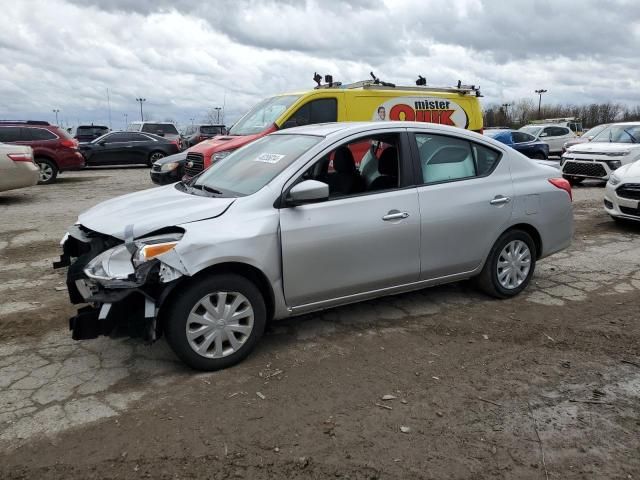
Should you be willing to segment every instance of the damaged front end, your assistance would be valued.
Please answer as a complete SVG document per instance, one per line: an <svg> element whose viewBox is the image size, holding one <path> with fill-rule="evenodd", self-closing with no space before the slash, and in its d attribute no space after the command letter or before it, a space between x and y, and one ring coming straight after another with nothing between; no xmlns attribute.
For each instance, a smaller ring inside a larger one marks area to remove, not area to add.
<svg viewBox="0 0 640 480"><path fill-rule="evenodd" d="M142 337L145 341L154 342L161 333L157 320L158 311L170 292L186 272L174 248L185 233L182 229L175 228L158 231L138 239L133 239L133 227L126 227L123 240L87 229L81 225L73 225L60 243L64 251L59 262L54 263L54 268L68 267L66 282L70 300L74 304L89 304L78 309L78 314L68 320L73 339L78 340L95 338L101 335Z"/></svg>

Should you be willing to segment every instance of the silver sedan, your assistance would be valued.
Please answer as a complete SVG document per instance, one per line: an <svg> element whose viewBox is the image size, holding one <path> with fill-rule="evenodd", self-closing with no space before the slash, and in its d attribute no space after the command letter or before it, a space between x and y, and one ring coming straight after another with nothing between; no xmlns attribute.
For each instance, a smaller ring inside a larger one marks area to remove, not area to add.
<svg viewBox="0 0 640 480"><path fill-rule="evenodd" d="M60 266L71 265L67 283L73 303L87 303L70 322L76 340L114 332L124 326L152 342L164 334L176 354L191 367L204 370L222 369L238 362L251 352L269 321L373 298L471 278L487 294L504 299L519 294L530 283L537 261L570 245L573 228L571 188L556 169L539 165L505 145L469 131L432 124L403 122L334 123L281 130L239 149L190 182L139 192L105 202L82 214L64 239Z"/></svg>

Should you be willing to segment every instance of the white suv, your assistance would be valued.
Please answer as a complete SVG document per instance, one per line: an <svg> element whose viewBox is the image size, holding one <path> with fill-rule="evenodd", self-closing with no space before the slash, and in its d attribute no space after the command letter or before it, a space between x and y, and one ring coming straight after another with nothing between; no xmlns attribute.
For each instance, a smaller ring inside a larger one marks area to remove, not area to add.
<svg viewBox="0 0 640 480"><path fill-rule="evenodd" d="M640 122L627 122L614 124L593 138L591 142L572 146L566 151L561 160L561 169L563 176L573 184L581 183L585 178L589 178L606 181L610 178L611 173L622 166L632 163L640 158Z"/></svg>
<svg viewBox="0 0 640 480"><path fill-rule="evenodd" d="M555 124L550 124L546 125L528 125L518 129L533 136L538 140L543 142L549 145L549 154L562 154L564 143L576 137L576 134L568 127Z"/></svg>

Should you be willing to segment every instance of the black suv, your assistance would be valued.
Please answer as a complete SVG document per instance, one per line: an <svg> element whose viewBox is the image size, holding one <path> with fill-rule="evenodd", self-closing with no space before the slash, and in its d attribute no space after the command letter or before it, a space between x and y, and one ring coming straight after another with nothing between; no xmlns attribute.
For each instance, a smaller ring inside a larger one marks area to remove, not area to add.
<svg viewBox="0 0 640 480"><path fill-rule="evenodd" d="M101 125L95 125L79 125L76 129L74 138L80 143L87 143L109 132L110 131L109 127Z"/></svg>
<svg viewBox="0 0 640 480"><path fill-rule="evenodd" d="M200 142L218 135L227 135L227 130L225 125L215 124L197 124L193 125L187 126L182 134L183 142L183 148L188 148L197 144Z"/></svg>

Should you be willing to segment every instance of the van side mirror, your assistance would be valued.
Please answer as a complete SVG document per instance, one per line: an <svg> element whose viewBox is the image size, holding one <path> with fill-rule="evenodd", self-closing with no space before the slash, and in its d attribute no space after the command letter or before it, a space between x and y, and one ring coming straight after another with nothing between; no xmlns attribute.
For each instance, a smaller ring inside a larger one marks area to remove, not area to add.
<svg viewBox="0 0 640 480"><path fill-rule="evenodd" d="M290 206L297 206L309 203L315 203L327 200L329 197L329 188L328 184L314 180L306 180L292 187L286 198L286 204Z"/></svg>

